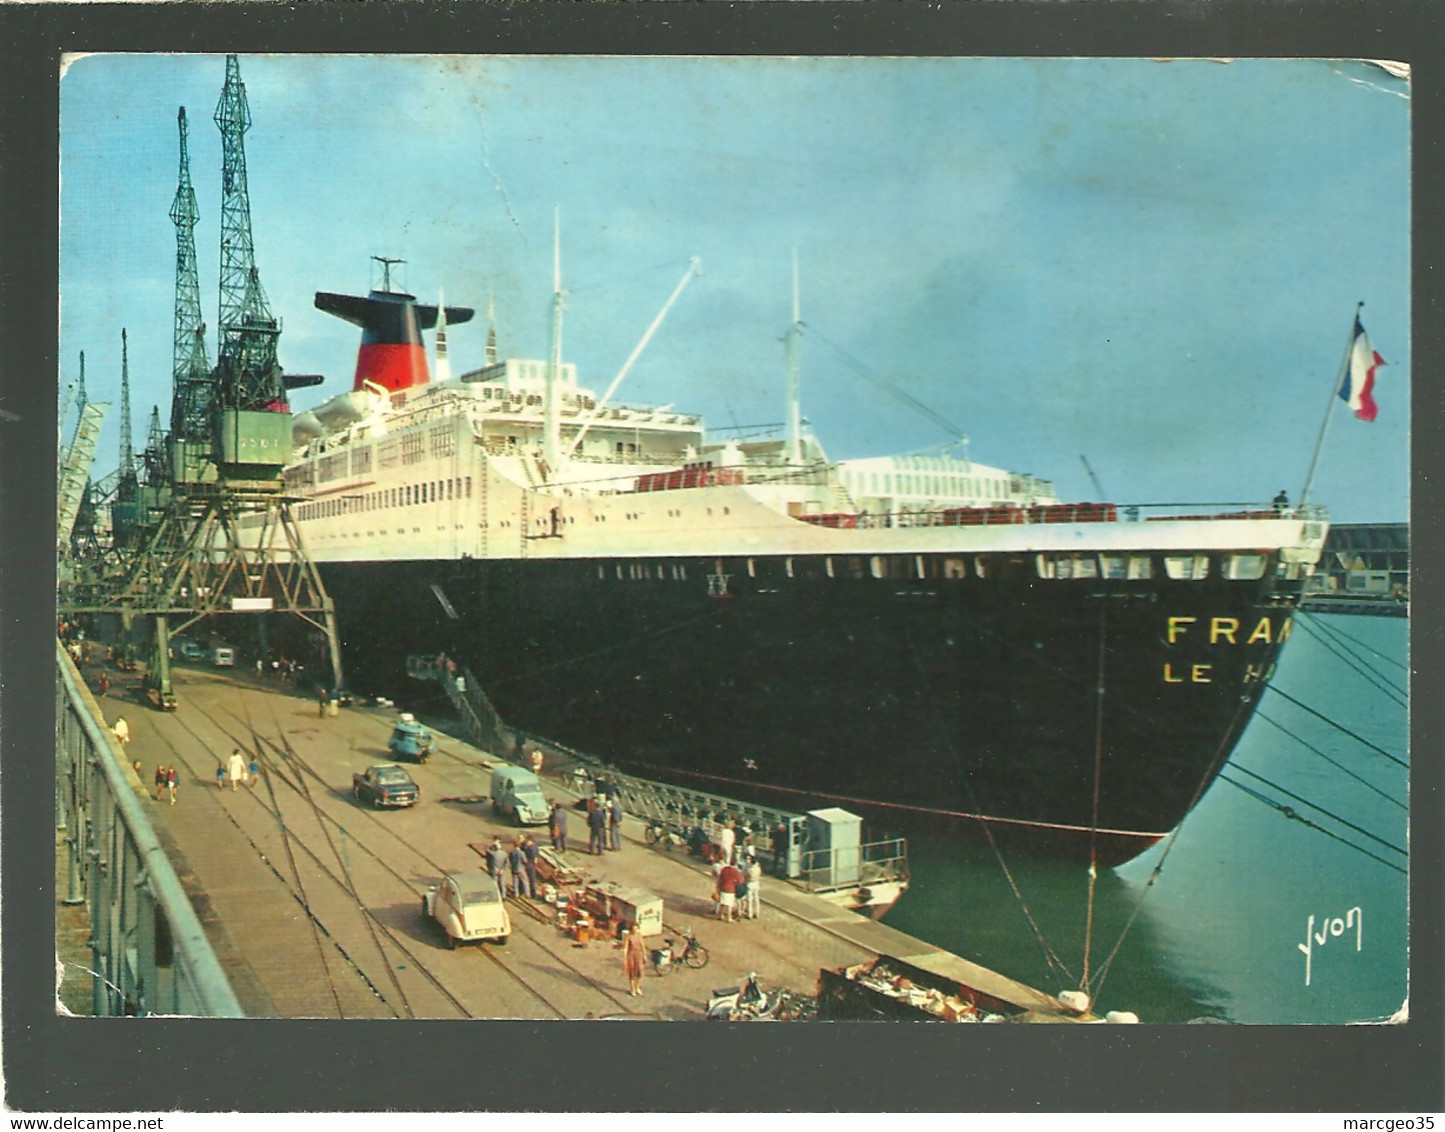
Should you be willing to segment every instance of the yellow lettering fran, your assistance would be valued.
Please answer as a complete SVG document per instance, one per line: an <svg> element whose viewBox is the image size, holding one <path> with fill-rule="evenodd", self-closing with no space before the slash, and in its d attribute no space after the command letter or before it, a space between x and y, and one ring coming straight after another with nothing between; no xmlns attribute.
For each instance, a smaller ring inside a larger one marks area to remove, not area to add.
<svg viewBox="0 0 1445 1132"><path fill-rule="evenodd" d="M1239 620L1232 618L1215 617L1211 620L1210 635L1210 645L1217 644L1220 639L1225 639L1232 645L1236 643L1234 635L1239 627Z"/></svg>
<svg viewBox="0 0 1445 1132"><path fill-rule="evenodd" d="M1168 643L1172 645L1176 642L1179 636L1186 632L1186 625L1197 621L1197 617L1187 616L1171 616L1168 620L1167 635Z"/></svg>
<svg viewBox="0 0 1445 1132"><path fill-rule="evenodd" d="M1286 618L1282 623L1277 636L1278 643L1283 644L1289 639L1292 629L1292 620Z"/></svg>
<svg viewBox="0 0 1445 1132"><path fill-rule="evenodd" d="M1272 628L1268 617L1262 617L1247 641L1246 644L1265 643L1272 643Z"/></svg>
<svg viewBox="0 0 1445 1132"><path fill-rule="evenodd" d="M1209 674L1212 668L1211 664L1194 664L1191 670L1191 681L1198 683L1208 683L1213 681Z"/></svg>
<svg viewBox="0 0 1445 1132"><path fill-rule="evenodd" d="M1165 683L1180 683L1184 682L1182 677L1177 677L1172 674L1172 663L1165 663L1163 678Z"/></svg>

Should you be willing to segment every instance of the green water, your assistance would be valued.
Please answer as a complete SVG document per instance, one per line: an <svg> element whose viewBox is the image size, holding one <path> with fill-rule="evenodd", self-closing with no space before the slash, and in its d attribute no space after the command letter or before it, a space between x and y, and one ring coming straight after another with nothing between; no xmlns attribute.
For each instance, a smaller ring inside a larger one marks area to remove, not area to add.
<svg viewBox="0 0 1445 1132"><path fill-rule="evenodd" d="M910 838L913 885L887 922L1044 990L1079 987L1086 965L1099 1009L1132 1010L1145 1022L1229 1021L1238 1023L1331 1024L1386 1018L1404 1006L1408 992L1408 889L1406 876L1328 835L1340 836L1403 869L1408 836L1408 814L1352 777L1351 773L1400 802L1408 802L1408 771L1270 690L1224 774L1309 818L1328 834L1288 817L1225 781L1217 781L1172 839L1125 866L1097 877L1091 932L1088 867L1021 857L1007 857L1009 876L991 850L939 838ZM1401 619L1303 613L1272 685L1403 762L1408 751L1407 675L1408 621ZM1280 787L1335 815L1329 818L1280 793ZM1313 915L1308 985L1303 951Z"/></svg>

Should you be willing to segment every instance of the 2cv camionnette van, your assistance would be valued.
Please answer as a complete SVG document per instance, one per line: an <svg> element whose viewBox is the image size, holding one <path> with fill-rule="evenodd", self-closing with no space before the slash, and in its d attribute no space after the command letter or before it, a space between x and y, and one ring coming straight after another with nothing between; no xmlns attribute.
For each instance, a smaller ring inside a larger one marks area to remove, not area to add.
<svg viewBox="0 0 1445 1132"><path fill-rule="evenodd" d="M549 807L538 778L532 771L516 766L500 766L493 770L491 782L491 799L495 813L511 818L519 824L540 824L546 822L549 816Z"/></svg>
<svg viewBox="0 0 1445 1132"><path fill-rule="evenodd" d="M430 887L422 898L423 916L434 919L446 933L450 947L455 948L473 940L487 940L500 945L506 943L512 929L505 903L495 880L482 868L446 874L438 884Z"/></svg>

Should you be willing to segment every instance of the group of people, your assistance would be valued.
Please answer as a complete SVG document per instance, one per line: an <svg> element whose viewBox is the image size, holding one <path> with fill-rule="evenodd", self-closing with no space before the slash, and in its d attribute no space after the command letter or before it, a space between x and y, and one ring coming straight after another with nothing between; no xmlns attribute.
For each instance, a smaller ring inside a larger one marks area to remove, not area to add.
<svg viewBox="0 0 1445 1132"><path fill-rule="evenodd" d="M713 865L715 915L720 919L732 922L741 919L758 919L760 912L760 895L762 868L752 844L737 848L735 824L730 819L719 833L717 844L720 853Z"/></svg>
<svg viewBox="0 0 1445 1132"><path fill-rule="evenodd" d="M587 820L589 832L589 854L600 855L609 850L621 851L621 829L624 813L620 796L610 787L601 799L594 795L587 799Z"/></svg>
<svg viewBox="0 0 1445 1132"><path fill-rule="evenodd" d="M255 662L256 673L259 678L269 673L270 677L285 685L295 686L303 670L303 666L293 659L283 657L275 658L258 657Z"/></svg>
<svg viewBox="0 0 1445 1132"><path fill-rule="evenodd" d="M225 763L218 763L215 776L218 788L224 788L228 780L234 792L242 781L253 787L260 776L259 763L254 757L248 762L238 749L234 749Z"/></svg>
<svg viewBox="0 0 1445 1132"><path fill-rule="evenodd" d="M155 771L154 780L156 799L158 803L163 802L168 793L170 805L175 804L179 778L177 769L174 765L167 767L158 764Z"/></svg>
<svg viewBox="0 0 1445 1132"><path fill-rule="evenodd" d="M497 884L499 892L504 898L508 895L527 896L535 899L539 890L539 880L537 868L539 849L529 834L525 834L512 842L510 850L504 847L500 838L495 836L487 849L485 856L488 871Z"/></svg>

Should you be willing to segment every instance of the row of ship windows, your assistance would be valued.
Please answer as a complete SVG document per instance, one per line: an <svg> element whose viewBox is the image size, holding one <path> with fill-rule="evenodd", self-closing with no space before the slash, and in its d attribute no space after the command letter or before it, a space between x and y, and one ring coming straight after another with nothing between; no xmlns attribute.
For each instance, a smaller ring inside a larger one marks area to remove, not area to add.
<svg viewBox="0 0 1445 1132"><path fill-rule="evenodd" d="M398 462L409 465L425 459L429 448L431 457L443 459L456 455L456 435L454 425L442 424L424 432L420 430L384 440L376 445L357 443L341 451L322 456L312 464L291 470L287 474L287 483L294 487L315 483L322 483L349 475L367 474L372 470L374 447L378 452L377 461L382 468L393 468Z"/></svg>
<svg viewBox="0 0 1445 1132"><path fill-rule="evenodd" d="M821 576L859 579L866 577L895 580L940 578L957 580L973 576L984 578L996 572L995 563L985 556L932 558L924 556L875 556L864 558L860 556L788 557L781 560L782 573L788 578ZM1053 579L1150 579L1160 575L1153 556L1117 554L1081 554L1055 555L1037 554L1034 563L1038 577ZM687 580L686 563L616 563L610 567L618 579ZM1256 553L1232 553L1219 556L1219 575L1234 580L1261 579L1268 567L1268 556ZM1207 554L1161 556L1162 576L1177 580L1202 580L1210 575L1211 559ZM759 577L758 560L745 559L746 574L751 578ZM721 576L732 563L715 560L712 572ZM599 579L606 579L609 566L597 565ZM765 573L775 560L765 560Z"/></svg>
<svg viewBox="0 0 1445 1132"><path fill-rule="evenodd" d="M466 476L419 483L301 504L297 516L303 520L361 513L395 507L408 506L472 498L472 476Z"/></svg>
<svg viewBox="0 0 1445 1132"><path fill-rule="evenodd" d="M863 493L875 496L916 495L1007 499L1004 481L1000 478L971 476L955 473L932 474L924 473L887 473L867 472L848 475L849 486L861 488Z"/></svg>

